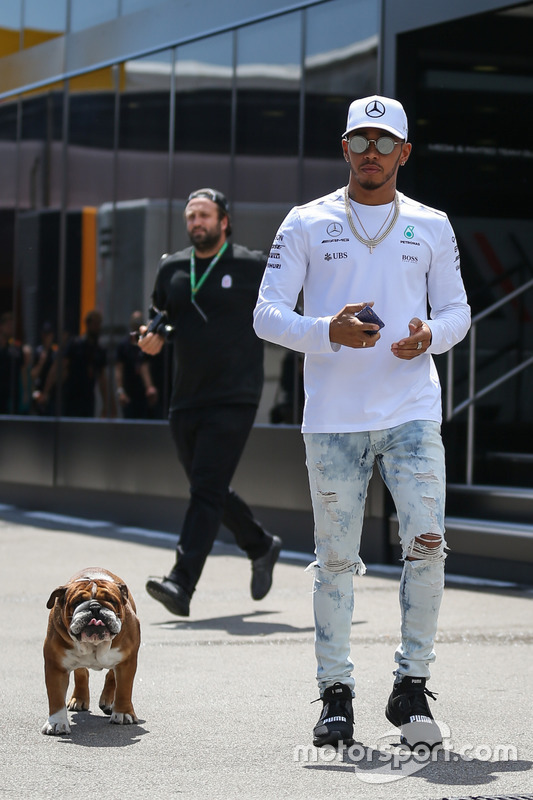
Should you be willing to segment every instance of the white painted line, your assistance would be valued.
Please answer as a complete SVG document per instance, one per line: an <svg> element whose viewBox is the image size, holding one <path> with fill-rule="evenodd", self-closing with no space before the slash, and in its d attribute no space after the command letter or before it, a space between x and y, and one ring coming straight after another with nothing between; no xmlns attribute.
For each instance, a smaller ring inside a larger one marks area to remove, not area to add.
<svg viewBox="0 0 533 800"><path fill-rule="evenodd" d="M446 574L445 578L446 583L450 583L468 585L483 587L500 588L516 588L517 583L501 581L494 579L487 579L451 574Z"/></svg>
<svg viewBox="0 0 533 800"><path fill-rule="evenodd" d="M499 581L494 579L480 578L449 573L445 573L445 581L447 585L454 584L461 584L481 587L504 588L512 588L518 585L512 582ZM374 564L367 565L368 573L375 572L383 574L388 574L395 577L400 576L403 568L401 566Z"/></svg>
<svg viewBox="0 0 533 800"><path fill-rule="evenodd" d="M306 564L310 564L316 560L314 555L304 553L290 550L282 549L280 553L280 558L288 558L294 560L305 562Z"/></svg>
<svg viewBox="0 0 533 800"><path fill-rule="evenodd" d="M46 512L37 511L35 512L27 512L23 515L32 519L39 519L51 522L56 522L60 524L72 525L89 528L110 527L111 523L105 521L91 520Z"/></svg>
<svg viewBox="0 0 533 800"><path fill-rule="evenodd" d="M177 539L177 534L174 534L166 532L158 531L137 527L117 527L117 532L130 535L135 535L150 539L158 539L171 542L171 543L175 544Z"/></svg>
<svg viewBox="0 0 533 800"><path fill-rule="evenodd" d="M105 521L91 520L46 512L25 512L24 516L33 519L38 519L68 525L74 525L90 529L104 527L115 527L112 523ZM515 583L446 573L446 584L499 588L513 588L517 586ZM130 535L136 535L142 538L165 541L174 546L178 538L176 534L137 527L116 527L117 532ZM367 564L368 573L374 572L394 576L401 576L402 566L381 564ZM316 556L296 551L282 549L280 556L309 564L315 560ZM14 505L0 504L0 512L14 509ZM217 539L213 546L232 546Z"/></svg>

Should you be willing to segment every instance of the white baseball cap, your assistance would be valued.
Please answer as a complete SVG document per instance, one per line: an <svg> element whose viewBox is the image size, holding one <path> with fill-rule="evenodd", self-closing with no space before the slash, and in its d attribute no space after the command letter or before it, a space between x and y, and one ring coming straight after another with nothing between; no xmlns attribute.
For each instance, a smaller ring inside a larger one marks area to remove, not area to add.
<svg viewBox="0 0 533 800"><path fill-rule="evenodd" d="M399 101L389 98L375 95L353 101L349 107L347 125L343 138L352 133L359 128L373 128L382 129L407 142L408 128L407 118L403 107Z"/></svg>

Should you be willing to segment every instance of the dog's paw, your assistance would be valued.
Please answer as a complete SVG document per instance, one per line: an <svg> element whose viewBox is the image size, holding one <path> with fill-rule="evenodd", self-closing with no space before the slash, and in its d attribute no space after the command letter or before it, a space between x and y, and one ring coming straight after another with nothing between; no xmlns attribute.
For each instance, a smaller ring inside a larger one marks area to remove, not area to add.
<svg viewBox="0 0 533 800"><path fill-rule="evenodd" d="M137 717L133 714L116 712L113 711L110 717L110 723L113 724L123 725L136 724L138 721Z"/></svg>
<svg viewBox="0 0 533 800"><path fill-rule="evenodd" d="M66 707L60 711L50 716L48 720L42 728L41 731L43 735L55 735L53 736L70 734L71 732L66 711Z"/></svg>
<svg viewBox="0 0 533 800"><path fill-rule="evenodd" d="M89 700L81 697L77 697L73 695L70 699L67 705L67 709L70 711L77 711L77 712L89 710Z"/></svg>

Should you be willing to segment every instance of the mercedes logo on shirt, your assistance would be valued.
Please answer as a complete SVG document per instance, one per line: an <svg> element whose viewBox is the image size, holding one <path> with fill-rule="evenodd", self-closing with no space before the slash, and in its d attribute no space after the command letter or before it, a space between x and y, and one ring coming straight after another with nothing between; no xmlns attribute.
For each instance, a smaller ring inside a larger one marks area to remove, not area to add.
<svg viewBox="0 0 533 800"><path fill-rule="evenodd" d="M372 118L378 118L383 116L386 112L385 106L379 101L375 100L366 106L365 111L366 115Z"/></svg>
<svg viewBox="0 0 533 800"><path fill-rule="evenodd" d="M334 237L340 236L343 232L343 228L341 224L337 222L333 222L328 225L326 230L328 235Z"/></svg>

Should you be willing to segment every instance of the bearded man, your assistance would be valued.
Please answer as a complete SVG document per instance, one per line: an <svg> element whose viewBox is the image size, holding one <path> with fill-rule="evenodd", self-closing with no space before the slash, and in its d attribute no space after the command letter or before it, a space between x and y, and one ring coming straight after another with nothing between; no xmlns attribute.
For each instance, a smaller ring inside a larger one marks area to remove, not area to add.
<svg viewBox="0 0 533 800"><path fill-rule="evenodd" d="M176 561L168 576L160 580L150 579L146 585L147 592L175 615L189 616L190 601L222 522L232 532L238 545L252 562L251 593L254 600L262 600L271 588L273 569L281 550L282 540L264 530L247 505L229 486L253 425L263 385L263 344L253 330L252 315L266 262L264 254L230 242L231 224L227 200L219 191L207 188L194 191L189 197L185 211L185 222L192 247L163 257L160 263L152 296L153 306L166 314L166 332L174 346L174 375L169 414L171 433L190 484L190 499L178 542ZM142 326L139 345L145 353L156 355L164 345L165 335Z"/></svg>

